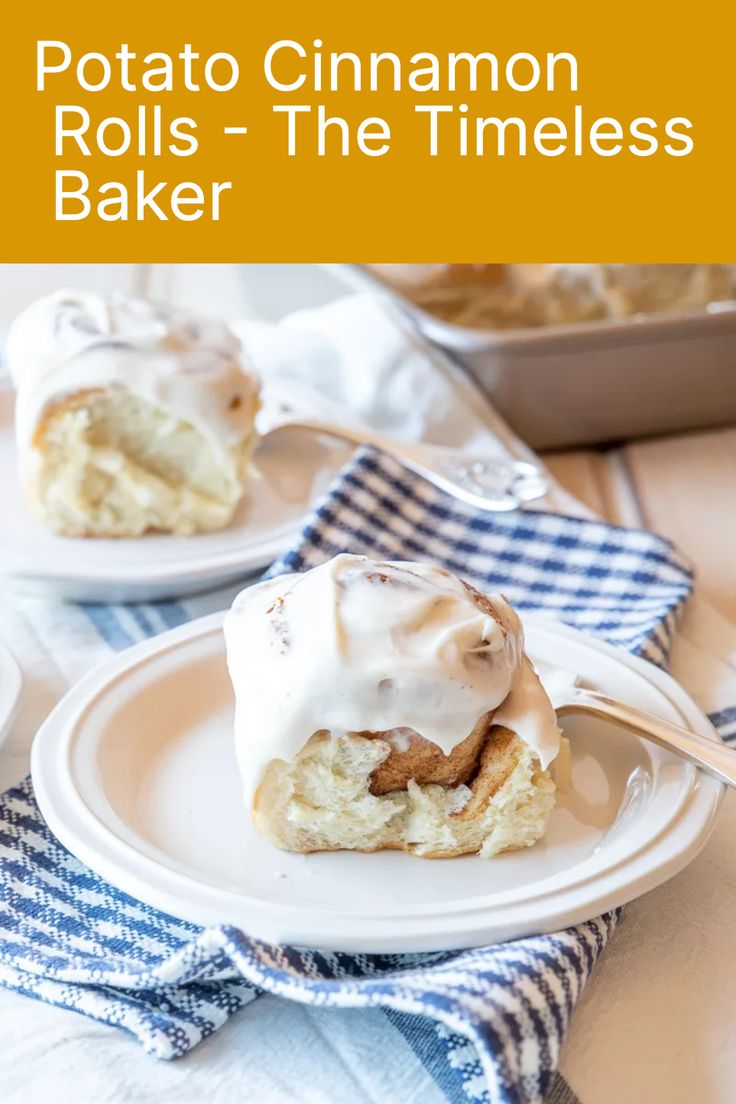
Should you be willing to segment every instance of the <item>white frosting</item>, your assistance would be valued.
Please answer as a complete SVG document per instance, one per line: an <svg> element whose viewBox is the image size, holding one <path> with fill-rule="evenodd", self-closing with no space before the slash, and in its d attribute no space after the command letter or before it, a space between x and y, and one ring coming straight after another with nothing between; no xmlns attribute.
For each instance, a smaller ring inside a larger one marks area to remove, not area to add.
<svg viewBox="0 0 736 1104"><path fill-rule="evenodd" d="M267 764L275 758L290 762L317 730L328 730L334 734L412 728L448 753L468 736L481 716L489 711L533 748L545 768L557 754L560 736L553 708L523 648L523 634L517 615L502 597L484 598L441 567L401 562L383 563L344 553L302 575L281 576L242 591L224 621L228 664L236 696L236 751L248 796L253 796Z"/></svg>
<svg viewBox="0 0 736 1104"><path fill-rule="evenodd" d="M17 391L16 431L21 451L31 445L37 424L51 406L80 391L116 387L127 390L197 428L220 454L252 433L258 402L258 382L242 365L240 341L224 323L200 318L184 310L121 295L106 299L91 293L61 290L32 304L17 317L8 334L7 349L8 366Z"/></svg>

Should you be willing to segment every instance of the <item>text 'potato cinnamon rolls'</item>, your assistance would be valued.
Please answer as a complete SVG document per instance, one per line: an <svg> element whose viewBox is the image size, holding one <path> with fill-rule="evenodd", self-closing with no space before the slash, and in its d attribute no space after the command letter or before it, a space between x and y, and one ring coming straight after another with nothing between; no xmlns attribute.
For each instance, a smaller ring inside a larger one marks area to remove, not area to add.
<svg viewBox="0 0 736 1104"><path fill-rule="evenodd" d="M31 304L12 325L8 340L8 365L17 390L16 427L21 475L32 512L60 535L134 537L151 530L187 534L227 526L243 491L255 436L255 417L258 407L258 382L243 364L240 342L226 325L168 306L119 295L106 300L94 294L61 291Z"/></svg>
<svg viewBox="0 0 736 1104"><path fill-rule="evenodd" d="M408 562L378 562L345 553L303 574L281 576L248 589L239 594L225 620L228 664L236 696L236 748L247 800L259 831L278 846L295 851L399 849L431 858L480 852L483 857L533 844L543 833L556 791L547 769L559 750L560 735L553 708L525 652L519 618L502 597L486 597L443 568Z"/></svg>

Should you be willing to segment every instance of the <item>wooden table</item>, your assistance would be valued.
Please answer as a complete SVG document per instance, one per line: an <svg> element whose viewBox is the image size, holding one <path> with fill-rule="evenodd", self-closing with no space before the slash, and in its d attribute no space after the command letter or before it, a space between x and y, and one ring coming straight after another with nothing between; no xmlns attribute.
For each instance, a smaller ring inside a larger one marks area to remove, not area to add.
<svg viewBox="0 0 736 1104"><path fill-rule="evenodd" d="M561 484L602 516L617 524L649 528L672 540L692 560L703 591L723 614L736 622L736 470L736 428L724 428L627 443L619 447L597 450L585 449L547 454L544 459Z"/></svg>

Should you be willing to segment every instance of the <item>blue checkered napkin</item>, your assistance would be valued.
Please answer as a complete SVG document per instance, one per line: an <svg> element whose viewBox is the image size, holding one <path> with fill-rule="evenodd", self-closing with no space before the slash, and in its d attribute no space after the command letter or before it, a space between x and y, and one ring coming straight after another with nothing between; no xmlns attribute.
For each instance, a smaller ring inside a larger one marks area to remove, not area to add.
<svg viewBox="0 0 736 1104"><path fill-rule="evenodd" d="M316 507L312 522L305 527L299 545L271 567L269 574L307 569L344 550L390 559L412 559L438 562L489 590L502 592L517 609L544 613L666 667L677 613L692 588L692 572L670 543L647 532L614 527L604 523L530 511L488 514L453 500L385 455L367 448L349 466Z"/></svg>
<svg viewBox="0 0 736 1104"><path fill-rule="evenodd" d="M576 1000L617 919L614 913L562 932L477 950L416 956L354 956L267 946L232 928L203 930L160 913L120 893L68 854L44 827L28 781L0 799L0 984L129 1030L151 1054L163 1058L180 1056L218 1028L231 1014L266 991L308 1004L341 1007L380 1006L429 1068L445 1063L438 1082L448 1099L513 1104L542 1101L551 1087L561 1046ZM391 558L434 559L493 590L502 590L519 608L542 611L665 665L676 614L691 588L690 572L669 544L649 534L540 513L481 514L450 500L388 458L369 450L359 455L320 502L298 545L274 569L304 569L343 549ZM168 624L189 617L185 604L171 603L132 610L142 635L164 617ZM112 647L119 645L122 610L111 607L87 614ZM212 609L225 599L214 595Z"/></svg>

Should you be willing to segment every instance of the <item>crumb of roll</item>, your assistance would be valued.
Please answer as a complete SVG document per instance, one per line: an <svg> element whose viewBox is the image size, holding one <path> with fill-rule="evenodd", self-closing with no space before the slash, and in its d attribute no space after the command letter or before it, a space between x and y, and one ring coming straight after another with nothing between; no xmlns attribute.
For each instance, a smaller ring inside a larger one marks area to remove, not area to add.
<svg viewBox="0 0 736 1104"><path fill-rule="evenodd" d="M423 785L412 779L403 789L377 795L371 792L371 778L392 750L387 742L355 734L332 738L329 733L316 733L290 764L278 759L269 764L254 801L254 819L260 832L279 847L301 853L347 849L361 851L396 849L427 858L446 858L474 852L486 858L504 851L531 846L542 836L555 801L555 784L532 750L506 729L492 728L473 780L449 787L434 783Z"/></svg>
<svg viewBox="0 0 736 1104"><path fill-rule="evenodd" d="M197 429L136 396L122 392L98 391L78 394L54 408L37 429L24 478L32 513L61 536L136 537L153 530L185 535L224 528L231 520L247 477L254 437L253 433L224 453L219 453Z"/></svg>

